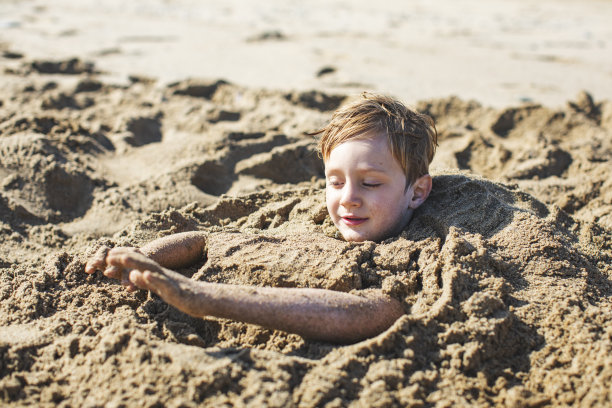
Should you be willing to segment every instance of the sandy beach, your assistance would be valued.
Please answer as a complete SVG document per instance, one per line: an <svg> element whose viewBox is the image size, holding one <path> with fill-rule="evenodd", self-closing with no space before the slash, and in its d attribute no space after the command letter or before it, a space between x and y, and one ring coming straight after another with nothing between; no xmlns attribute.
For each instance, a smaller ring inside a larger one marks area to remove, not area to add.
<svg viewBox="0 0 612 408"><path fill-rule="evenodd" d="M279 407L496 406L608 406L611 402L612 366L612 31L609 27L612 3L605 1L384 2L225 2L169 1L103 2L0 1L0 355L0 406L120 407L271 406ZM188 317L146 291L131 293L101 274L87 275L83 270L86 260L100 245L137 246L171 233L198 230L210 233L204 261L180 272L194 280L262 286L322 288L354 293L375 288L401 301L406 314L376 338L349 345L336 345L223 319ZM401 235L381 242L350 243L339 239L325 207L323 167L311 133L327 123L335 109L366 90L390 94L434 117L441 142L432 167L433 193Z"/></svg>

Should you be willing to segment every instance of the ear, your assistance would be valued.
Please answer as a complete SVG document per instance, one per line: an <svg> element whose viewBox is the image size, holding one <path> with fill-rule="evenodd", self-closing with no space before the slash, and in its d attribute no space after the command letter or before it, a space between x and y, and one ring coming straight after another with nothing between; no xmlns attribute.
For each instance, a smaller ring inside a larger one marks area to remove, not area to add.
<svg viewBox="0 0 612 408"><path fill-rule="evenodd" d="M409 207L415 209L421 205L425 201L429 195L431 191L432 185L432 179L430 175L426 174L416 180L411 187L412 191L412 198Z"/></svg>

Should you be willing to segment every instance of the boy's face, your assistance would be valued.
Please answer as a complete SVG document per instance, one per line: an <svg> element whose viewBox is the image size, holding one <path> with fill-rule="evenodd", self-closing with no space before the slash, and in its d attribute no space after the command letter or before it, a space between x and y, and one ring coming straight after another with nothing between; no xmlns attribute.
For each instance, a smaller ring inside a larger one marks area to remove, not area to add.
<svg viewBox="0 0 612 408"><path fill-rule="evenodd" d="M413 210L424 201L429 192L423 197L415 197L414 184L406 189L406 177L400 165L391 154L386 135L382 134L350 139L334 148L325 164L326 183L326 201L329 214L346 241L363 241L367 240L378 241L400 232L410 220Z"/></svg>

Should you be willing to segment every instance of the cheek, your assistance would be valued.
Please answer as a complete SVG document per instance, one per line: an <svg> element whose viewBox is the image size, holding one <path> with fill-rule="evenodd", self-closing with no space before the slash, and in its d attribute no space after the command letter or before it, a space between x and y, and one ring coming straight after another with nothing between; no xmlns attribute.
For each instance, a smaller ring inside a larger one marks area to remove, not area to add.
<svg viewBox="0 0 612 408"><path fill-rule="evenodd" d="M401 193L391 194L385 194L378 197L372 201L372 209L382 214L392 218L396 217L400 215L408 209L409 205L409 199L406 194Z"/></svg>
<svg viewBox="0 0 612 408"><path fill-rule="evenodd" d="M326 190L326 202L328 210L334 209L338 204L337 194L334 193L336 192L328 188Z"/></svg>

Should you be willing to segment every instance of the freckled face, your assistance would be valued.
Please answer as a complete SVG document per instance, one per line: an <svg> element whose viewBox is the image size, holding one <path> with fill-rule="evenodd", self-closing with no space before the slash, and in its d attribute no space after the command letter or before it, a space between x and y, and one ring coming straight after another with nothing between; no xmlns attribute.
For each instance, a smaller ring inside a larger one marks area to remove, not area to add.
<svg viewBox="0 0 612 408"><path fill-rule="evenodd" d="M412 186L406 189L406 178L401 167L392 155L388 145L387 137L383 134L349 140L335 147L325 163L326 185L326 199L328 211L333 221L345 240L358 242L367 240L378 241L400 232L408 223L412 214L411 202L414 193Z"/></svg>

